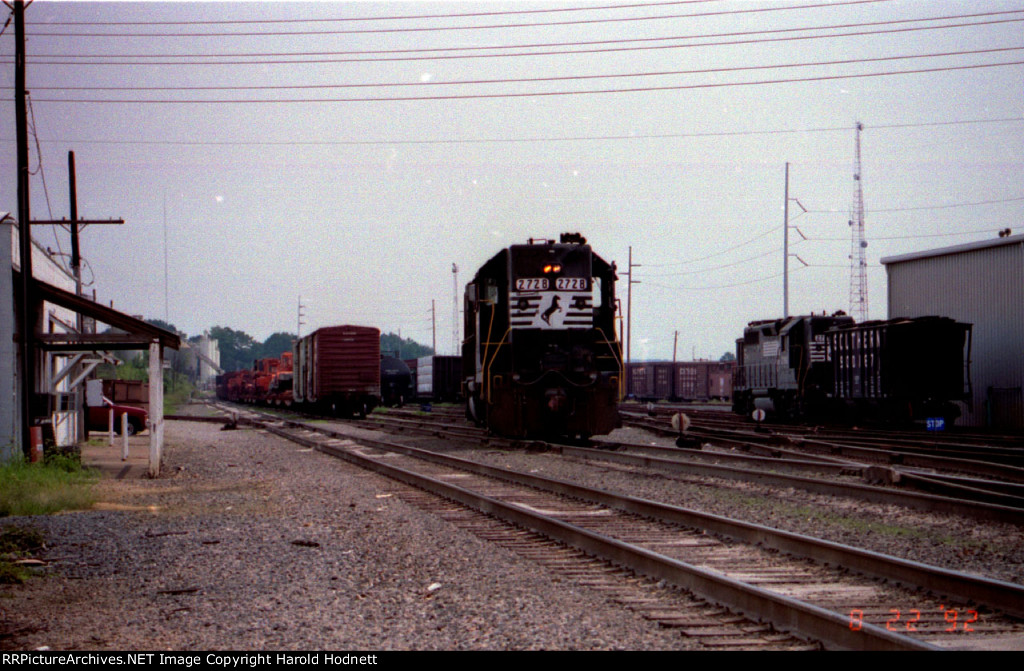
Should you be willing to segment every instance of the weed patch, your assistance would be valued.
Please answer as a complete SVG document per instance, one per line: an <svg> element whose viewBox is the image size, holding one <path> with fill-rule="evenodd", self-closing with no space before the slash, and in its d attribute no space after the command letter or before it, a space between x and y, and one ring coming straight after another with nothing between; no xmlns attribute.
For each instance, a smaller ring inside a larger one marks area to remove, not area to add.
<svg viewBox="0 0 1024 671"><path fill-rule="evenodd" d="M0 584L19 584L25 582L31 575L31 570L17 563L18 560L32 555L44 547L44 540L42 534L34 528L15 525L6 525L0 531Z"/></svg>
<svg viewBox="0 0 1024 671"><path fill-rule="evenodd" d="M48 456L42 464L32 464L19 459L0 467L0 517L47 514L68 509L88 509L96 500L92 486L98 478L96 474L82 467L79 459L75 456L53 454Z"/></svg>

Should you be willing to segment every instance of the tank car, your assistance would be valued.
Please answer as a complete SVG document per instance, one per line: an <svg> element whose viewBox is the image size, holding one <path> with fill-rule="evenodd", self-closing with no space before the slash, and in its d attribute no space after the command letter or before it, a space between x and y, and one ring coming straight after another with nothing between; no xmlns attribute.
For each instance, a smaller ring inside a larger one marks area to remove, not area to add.
<svg viewBox="0 0 1024 671"><path fill-rule="evenodd" d="M412 373L409 366L402 360L390 355L382 355L380 362L381 394L381 404L387 406L401 406L414 395L414 389L412 381Z"/></svg>
<svg viewBox="0 0 1024 671"><path fill-rule="evenodd" d="M621 425L618 409L623 378L621 349L615 333L615 266L598 257L580 234L563 234L559 240L535 240L503 249L481 267L466 288L462 361L468 418L495 433L514 437L543 436L585 437L608 433Z"/></svg>

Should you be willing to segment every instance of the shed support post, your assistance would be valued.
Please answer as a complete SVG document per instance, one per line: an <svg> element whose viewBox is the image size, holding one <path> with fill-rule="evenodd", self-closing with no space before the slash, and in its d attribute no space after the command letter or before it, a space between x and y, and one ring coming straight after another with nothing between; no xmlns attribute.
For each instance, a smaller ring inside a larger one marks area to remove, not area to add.
<svg viewBox="0 0 1024 671"><path fill-rule="evenodd" d="M158 477L162 455L164 422L163 413L164 394L163 389L163 352L159 340L152 340L149 349L149 425L150 437L149 466L148 475L153 478Z"/></svg>

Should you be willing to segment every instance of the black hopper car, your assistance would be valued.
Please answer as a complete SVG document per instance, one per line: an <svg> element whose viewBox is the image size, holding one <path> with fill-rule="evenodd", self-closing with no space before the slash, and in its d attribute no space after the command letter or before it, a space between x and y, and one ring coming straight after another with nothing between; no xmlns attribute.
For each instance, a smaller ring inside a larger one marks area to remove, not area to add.
<svg viewBox="0 0 1024 671"><path fill-rule="evenodd" d="M969 367L972 325L941 317L902 318L856 324L852 318L840 312L833 315L794 316L782 319L751 322L737 342L737 367L733 384L733 411L748 416L758 409L775 418L857 422L903 423L937 420L950 424L962 413L956 402L970 399Z"/></svg>
<svg viewBox="0 0 1024 671"><path fill-rule="evenodd" d="M465 291L465 336L462 349L462 363L468 418L497 434L515 437L537 436L586 437L608 433L621 425L618 409L623 379L621 349L615 333L615 266L598 257L580 234L563 234L558 244L552 240L534 240L504 249L483 265Z"/></svg>

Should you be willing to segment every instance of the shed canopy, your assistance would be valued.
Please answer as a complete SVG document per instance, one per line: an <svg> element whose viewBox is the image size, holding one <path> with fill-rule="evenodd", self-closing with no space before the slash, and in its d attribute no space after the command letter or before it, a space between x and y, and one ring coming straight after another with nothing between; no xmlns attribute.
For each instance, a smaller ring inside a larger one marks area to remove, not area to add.
<svg viewBox="0 0 1024 671"><path fill-rule="evenodd" d="M35 334L35 338L41 348L50 351L74 351L104 349L147 349L155 339L164 348L178 350L182 344L178 335L139 319L36 279L32 284L32 292L35 299L46 301L106 324L123 332L98 334L88 333L69 333ZM20 271L14 271L16 284L19 280Z"/></svg>

